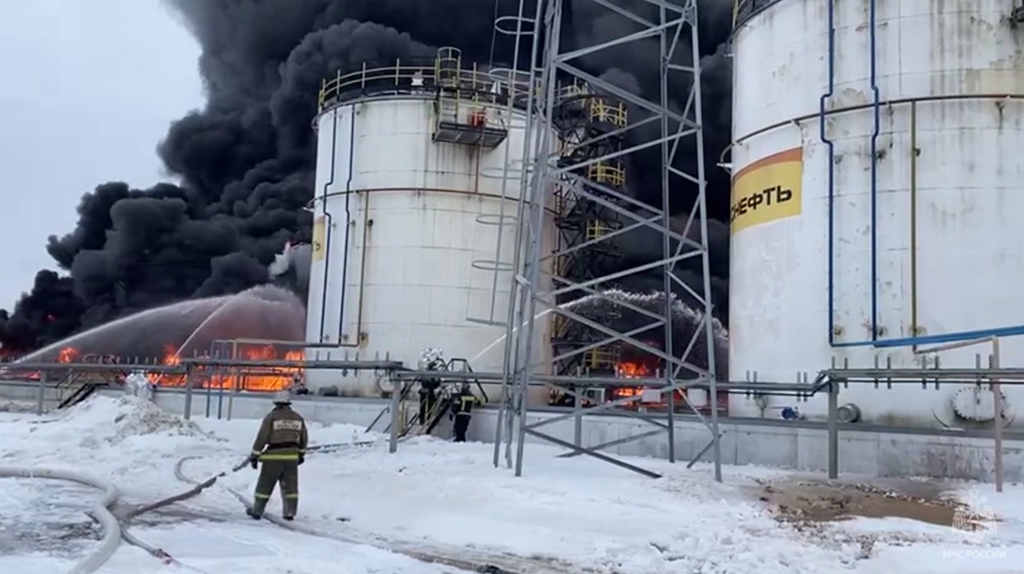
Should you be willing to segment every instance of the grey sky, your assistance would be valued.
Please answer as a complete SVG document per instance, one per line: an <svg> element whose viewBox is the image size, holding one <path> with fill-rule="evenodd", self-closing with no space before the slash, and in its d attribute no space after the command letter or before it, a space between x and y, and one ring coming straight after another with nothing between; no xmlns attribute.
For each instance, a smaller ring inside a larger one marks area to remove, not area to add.
<svg viewBox="0 0 1024 574"><path fill-rule="evenodd" d="M164 177L155 149L171 121L202 104L201 86L197 71L198 45L158 0L34 0L30 2L11 2L0 19L0 146L0 183L6 209L0 212L0 307L9 309L21 292L29 289L37 269L56 266L45 250L46 236L71 232L77 219L75 210L82 195L104 181L123 180L136 187L148 187Z"/></svg>

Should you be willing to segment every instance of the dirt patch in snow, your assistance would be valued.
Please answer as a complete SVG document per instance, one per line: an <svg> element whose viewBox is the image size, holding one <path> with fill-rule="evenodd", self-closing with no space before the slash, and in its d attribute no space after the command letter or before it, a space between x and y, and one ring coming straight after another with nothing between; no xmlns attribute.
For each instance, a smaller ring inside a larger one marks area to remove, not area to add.
<svg viewBox="0 0 1024 574"><path fill-rule="evenodd" d="M757 489L760 500L771 505L781 520L793 522L831 522L859 517L872 518L903 518L940 526L951 526L958 509L962 514L966 510L960 503L945 496L946 488L940 484L911 481L892 481L884 486L816 480L784 479L786 480L760 481Z"/></svg>

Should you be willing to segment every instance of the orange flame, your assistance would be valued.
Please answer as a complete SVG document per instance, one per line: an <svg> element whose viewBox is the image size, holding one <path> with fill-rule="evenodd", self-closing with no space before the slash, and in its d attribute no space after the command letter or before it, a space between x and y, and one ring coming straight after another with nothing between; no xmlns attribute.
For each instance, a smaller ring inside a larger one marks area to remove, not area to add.
<svg viewBox="0 0 1024 574"><path fill-rule="evenodd" d="M197 370L193 384L197 388L207 388L252 391L275 391L287 388L304 372L301 366L259 368L251 367ZM304 357L301 350L289 351L278 357L278 350L272 345L254 347L250 346L237 349L237 359L248 361L273 361L280 360L301 363ZM172 375L156 373L149 373L148 377L153 384L164 387L184 387L187 383L187 379L184 375L176 374ZM167 346L162 362L164 365L173 366L180 364L181 358L172 346Z"/></svg>
<svg viewBox="0 0 1024 574"><path fill-rule="evenodd" d="M241 391L275 391L288 388L295 382L300 381L304 371L302 364L304 356L303 350L293 350L282 353L272 345L264 346L239 346L236 350L235 359L246 361L285 361L295 364L284 367L228 367L216 369L208 367L198 368L193 371L193 384L195 388L231 389ZM62 364L102 362L116 364L117 360L113 357L99 357L95 355L82 356L80 350L70 346L60 349L54 362ZM188 381L186 375L150 372L145 375L155 385L163 387L184 387ZM174 366L181 364L181 359L174 345L167 345L164 350L164 355L160 361L161 365ZM37 381L40 377L40 372L28 374L26 378ZM145 371L145 366L140 366L140 370Z"/></svg>
<svg viewBox="0 0 1024 574"><path fill-rule="evenodd" d="M637 362L622 362L616 365L616 373L619 377L626 378L643 378L653 375L653 371L645 364Z"/></svg>
<svg viewBox="0 0 1024 574"><path fill-rule="evenodd" d="M69 363L73 362L77 359L80 354L78 350L72 347L65 347L60 350L56 359L58 363Z"/></svg>

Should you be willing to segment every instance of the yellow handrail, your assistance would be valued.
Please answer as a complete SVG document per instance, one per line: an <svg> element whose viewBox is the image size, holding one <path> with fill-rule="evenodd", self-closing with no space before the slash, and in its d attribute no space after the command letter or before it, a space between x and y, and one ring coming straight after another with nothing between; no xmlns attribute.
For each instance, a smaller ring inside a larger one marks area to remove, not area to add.
<svg viewBox="0 0 1024 574"><path fill-rule="evenodd" d="M586 225L586 230L585 234L586 240L591 241L607 235L611 230L611 226L601 220L589 220Z"/></svg>
<svg viewBox="0 0 1024 574"><path fill-rule="evenodd" d="M369 87L386 91L390 88L414 90L419 88L425 91L437 86L475 92L478 99L495 103L510 98L525 100L529 95L530 85L526 80L480 71L475 64L466 70L462 68L461 55L452 49L443 49L430 65L417 65L396 60L392 66L368 67L365 63L360 70L322 79L317 100L321 111L344 93L364 90ZM627 118L624 104L614 104L603 98L591 97L586 104L592 118L611 123L617 127L625 127ZM559 86L556 92L558 101L563 101L576 97L593 96L593 90L585 83L575 79L571 83ZM541 97L539 81L534 81L535 97Z"/></svg>
<svg viewBox="0 0 1024 574"><path fill-rule="evenodd" d="M471 69L451 68L442 68L442 63L453 61L437 59L433 66L422 66L406 65L399 61L390 66L367 68L344 74L339 73L333 77L322 81L318 101L320 112L344 93L364 90L368 87L383 90L391 89L416 91L417 88L425 92L436 86L461 89L473 93L473 97L483 104L496 105L509 97L525 99L529 94L529 86L519 81L509 82L505 79L479 71L475 65Z"/></svg>
<svg viewBox="0 0 1024 574"><path fill-rule="evenodd" d="M617 365L620 355L620 349L616 346L609 346L590 350L584 353L583 361L585 368L596 369L614 367Z"/></svg>
<svg viewBox="0 0 1024 574"><path fill-rule="evenodd" d="M587 173L587 179L592 182L620 189L625 189L625 171L618 162L614 165L602 162L588 166Z"/></svg>
<svg viewBox="0 0 1024 574"><path fill-rule="evenodd" d="M602 98L595 98L590 101L589 112L591 120L596 121L606 122L611 124L618 128L624 128L627 123L627 113L625 105L621 103L616 105L610 104Z"/></svg>

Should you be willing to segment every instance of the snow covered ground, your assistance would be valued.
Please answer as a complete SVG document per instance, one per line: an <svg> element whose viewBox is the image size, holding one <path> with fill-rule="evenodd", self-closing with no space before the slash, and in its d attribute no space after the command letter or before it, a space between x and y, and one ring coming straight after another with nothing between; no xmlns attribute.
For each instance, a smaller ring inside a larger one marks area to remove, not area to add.
<svg viewBox="0 0 1024 574"><path fill-rule="evenodd" d="M587 458L557 459L558 449L530 445L523 478L491 466L491 445L450 443L427 438L405 442L390 456L384 438L347 425L310 426L313 444L368 443L310 455L301 472L300 512L295 531L248 519L229 488L251 496L257 473L246 466L193 499L136 518L129 532L168 553L184 566L168 566L140 549L124 544L100 572L119 574L179 571L229 573L454 573L462 563L493 564L514 572L657 574L843 573L1001 574L1021 571L1024 560L1024 486L1010 485L999 495L988 485L960 486L960 495L982 496L1000 519L994 527L970 537L950 527L894 517L796 525L777 520L776 509L758 495L757 481L786 479L782 471L751 467L725 468L725 485L712 482L708 466L693 469L645 459L644 465L666 475L657 481ZM246 456L258 421L183 421L135 398L96 397L71 410L39 417L29 413L0 413L0 466L73 469L115 482L121 490L121 510L189 489L173 476L176 462L190 456L180 470L198 480L230 468ZM84 513L99 494L85 487L44 480L0 479L0 572L55 574L63 573L97 544L99 530ZM442 557L452 565L426 563L409 555ZM276 495L269 508L276 513L280 503Z"/></svg>

